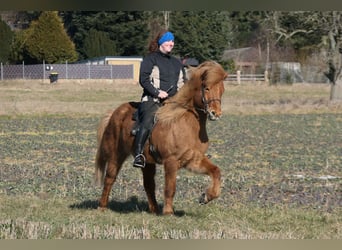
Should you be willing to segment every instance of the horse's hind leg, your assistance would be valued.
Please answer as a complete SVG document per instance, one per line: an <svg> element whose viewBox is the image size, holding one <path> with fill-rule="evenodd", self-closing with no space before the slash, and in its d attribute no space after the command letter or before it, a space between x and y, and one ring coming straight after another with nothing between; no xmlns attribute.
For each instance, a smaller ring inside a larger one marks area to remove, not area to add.
<svg viewBox="0 0 342 250"><path fill-rule="evenodd" d="M154 164L146 164L145 168L142 168L143 176L143 183L144 187L148 200L149 210L151 213L158 214L159 212L155 194L155 181L156 165Z"/></svg>
<svg viewBox="0 0 342 250"><path fill-rule="evenodd" d="M102 195L99 202L99 208L101 209L105 209L108 205L109 196L113 185L121 168L122 164L117 162L113 159L109 159L107 163L108 163L105 177L104 181L104 185Z"/></svg>
<svg viewBox="0 0 342 250"><path fill-rule="evenodd" d="M177 171L179 167L179 165L177 161L170 159L164 162L165 178L164 197L164 201L163 214L166 215L170 215L174 214L173 205L173 201L176 190L176 181Z"/></svg>

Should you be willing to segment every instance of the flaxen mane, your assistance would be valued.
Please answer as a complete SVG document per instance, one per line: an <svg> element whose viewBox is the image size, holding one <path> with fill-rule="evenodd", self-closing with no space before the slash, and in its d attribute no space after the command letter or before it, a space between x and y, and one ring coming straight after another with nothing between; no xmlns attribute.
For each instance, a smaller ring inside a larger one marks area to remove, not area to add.
<svg viewBox="0 0 342 250"><path fill-rule="evenodd" d="M165 102L163 106L157 111L157 116L158 122L169 124L183 116L187 111L191 111L196 112L193 103L193 97L198 90L202 87L202 83L205 81L206 86L209 87L214 84L222 80L224 75L226 74L221 65L213 61L206 61L198 66L197 68L191 68L191 77L187 83L181 88L177 94Z"/></svg>

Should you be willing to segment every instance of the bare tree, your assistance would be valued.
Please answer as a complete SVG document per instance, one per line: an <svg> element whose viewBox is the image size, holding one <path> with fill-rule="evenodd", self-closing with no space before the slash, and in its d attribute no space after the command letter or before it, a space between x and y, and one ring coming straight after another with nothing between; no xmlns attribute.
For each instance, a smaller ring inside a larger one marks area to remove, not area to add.
<svg viewBox="0 0 342 250"><path fill-rule="evenodd" d="M287 15L296 15L299 20L299 17L302 17L303 11L289 12L285 12L273 11L271 12L266 12L267 20L267 21L271 23L273 27L270 32L273 32L276 37L276 41L278 42L281 40L287 40L291 38L299 33L309 34L310 33L314 31L310 29L300 28L290 29L289 27L285 27L281 24L280 20L282 16Z"/></svg>
<svg viewBox="0 0 342 250"><path fill-rule="evenodd" d="M306 11L286 12L271 11L273 12L267 12L267 17L265 21L268 23L270 32L274 35L277 42L289 40L296 35L301 34L306 35L315 31L311 28L314 27L316 33L318 30L321 34L321 43L317 45L321 51L321 57L325 64L327 69L325 74L331 83L331 88L330 99L334 101L342 101L342 11L310 12ZM295 29L289 29L281 24L281 18L286 15L288 17L289 15L293 15L293 20L296 20L297 24Z"/></svg>
<svg viewBox="0 0 342 250"><path fill-rule="evenodd" d="M326 32L325 41L322 42L327 48L326 59L328 66L328 70L326 73L326 75L332 83L330 99L334 101L342 101L342 12L338 11L333 11L329 12L322 12L322 25Z"/></svg>

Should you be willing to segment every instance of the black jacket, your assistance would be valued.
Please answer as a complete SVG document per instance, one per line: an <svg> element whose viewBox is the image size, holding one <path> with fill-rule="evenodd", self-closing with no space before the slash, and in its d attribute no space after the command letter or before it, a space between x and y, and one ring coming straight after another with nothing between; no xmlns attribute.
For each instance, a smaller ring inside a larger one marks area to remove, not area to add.
<svg viewBox="0 0 342 250"><path fill-rule="evenodd" d="M168 54L165 54L159 51L153 52L147 55L143 60L140 67L140 72L139 83L144 89L142 97L142 101L147 101L150 97L157 101L158 101L159 88L160 89L168 92L169 97L177 93L178 89L184 84L185 78L185 73L184 68L180 60Z"/></svg>

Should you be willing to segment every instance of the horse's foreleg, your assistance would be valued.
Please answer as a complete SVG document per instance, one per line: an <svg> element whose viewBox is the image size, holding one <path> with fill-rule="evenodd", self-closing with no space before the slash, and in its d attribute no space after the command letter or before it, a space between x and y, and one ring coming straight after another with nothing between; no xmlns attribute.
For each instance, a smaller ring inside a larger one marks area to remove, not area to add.
<svg viewBox="0 0 342 250"><path fill-rule="evenodd" d="M208 158L204 158L202 161L201 166L205 168L206 170L206 174L208 174L211 178L211 183L205 193L201 196L199 201L201 204L205 204L212 200L216 198L220 195L221 187L221 173L219 168L211 162Z"/></svg>
<svg viewBox="0 0 342 250"><path fill-rule="evenodd" d="M193 172L198 173L205 174L211 177L211 182L205 193L202 194L199 200L200 204L205 204L212 200L216 198L220 195L221 187L221 173L219 168L215 165L206 157L204 157L198 165L196 164L193 165L189 164L186 168Z"/></svg>
<svg viewBox="0 0 342 250"><path fill-rule="evenodd" d="M114 182L115 182L119 169L119 167L115 164L113 160L109 160L108 163L107 169L104 181L104 185L102 195L99 202L99 209L103 209L107 208L108 204L109 196Z"/></svg>
<svg viewBox="0 0 342 250"><path fill-rule="evenodd" d="M176 179L178 167L177 161L173 160L169 160L169 161L164 162L165 178L164 197L164 201L163 214L165 215L174 213L173 206L173 200L176 190Z"/></svg>
<svg viewBox="0 0 342 250"><path fill-rule="evenodd" d="M154 164L146 164L145 168L142 168L143 176L143 181L144 187L148 200L149 207L149 211L152 213L157 214L159 213L159 211L156 199L155 192L155 181L156 165Z"/></svg>

